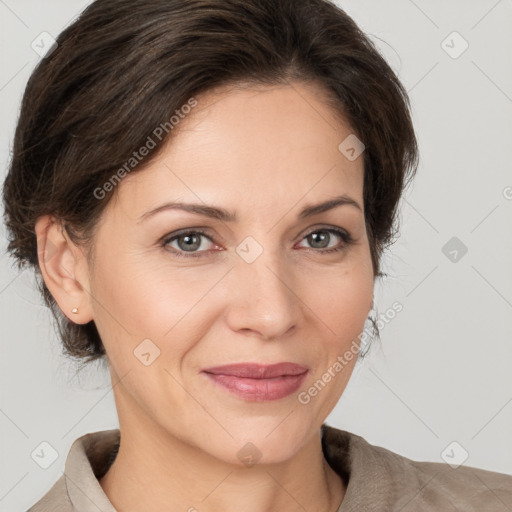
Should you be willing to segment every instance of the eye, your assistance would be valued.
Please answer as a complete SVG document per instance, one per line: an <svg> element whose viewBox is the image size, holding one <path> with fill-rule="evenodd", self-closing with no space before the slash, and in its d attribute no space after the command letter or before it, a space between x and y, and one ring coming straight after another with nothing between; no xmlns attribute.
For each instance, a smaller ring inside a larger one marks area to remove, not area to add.
<svg viewBox="0 0 512 512"><path fill-rule="evenodd" d="M205 247L203 241L207 240L214 246L218 247L206 233L198 229L192 230L190 229L175 233L163 238L161 245L165 248L170 248L170 252L177 257L198 257L207 256L211 248ZM313 252L317 252L321 254L326 254L344 250L355 241L348 232L339 228L325 228L314 229L302 238L312 245ZM341 239L341 243L333 247L329 245L333 238L333 235Z"/></svg>
<svg viewBox="0 0 512 512"><path fill-rule="evenodd" d="M322 249L324 250L314 251L322 254L331 253L344 250L354 241L351 235L344 230L337 228L318 228L313 231L311 231L302 239L311 244L313 249ZM334 235L340 239L341 239L341 244L333 247L329 245Z"/></svg>
<svg viewBox="0 0 512 512"><path fill-rule="evenodd" d="M177 246L171 247L173 255L180 257L200 257L202 252L207 252L208 249L204 249L203 239L205 239L212 243L214 242L203 232L199 230L193 231L189 230L174 235L163 240L162 245L166 247L175 242ZM199 248L203 248L203 250L199 250Z"/></svg>

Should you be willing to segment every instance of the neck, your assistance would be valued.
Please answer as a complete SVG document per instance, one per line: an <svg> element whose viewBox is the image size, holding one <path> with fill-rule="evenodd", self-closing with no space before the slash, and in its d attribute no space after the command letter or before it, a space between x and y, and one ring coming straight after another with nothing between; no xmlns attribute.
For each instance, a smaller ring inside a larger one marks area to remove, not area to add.
<svg viewBox="0 0 512 512"><path fill-rule="evenodd" d="M117 457L107 472L100 480L100 485L115 508L126 512L143 510L147 512L166 510L182 510L190 512L214 512L224 510L243 510L247 512L270 512L286 510L290 512L317 511L337 512L345 492L345 484L338 474L329 466L323 455L320 436L314 436L289 460L276 464L244 466L230 464L216 458L165 432L153 432L149 435L142 430L120 424L121 440Z"/></svg>

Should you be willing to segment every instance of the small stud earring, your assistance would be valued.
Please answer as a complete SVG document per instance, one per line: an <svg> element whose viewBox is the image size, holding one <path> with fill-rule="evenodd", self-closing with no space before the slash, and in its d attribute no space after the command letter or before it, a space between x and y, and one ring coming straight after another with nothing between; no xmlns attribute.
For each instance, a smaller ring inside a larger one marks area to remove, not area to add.
<svg viewBox="0 0 512 512"><path fill-rule="evenodd" d="M78 313L78 309L76 306L74 309L73 307L72 313L78 314L76 313Z"/></svg>

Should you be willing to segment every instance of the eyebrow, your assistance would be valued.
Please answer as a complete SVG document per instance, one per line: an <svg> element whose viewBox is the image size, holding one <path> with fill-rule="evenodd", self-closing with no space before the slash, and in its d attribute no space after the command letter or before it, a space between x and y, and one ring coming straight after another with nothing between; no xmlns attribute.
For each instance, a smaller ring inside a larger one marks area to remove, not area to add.
<svg viewBox="0 0 512 512"><path fill-rule="evenodd" d="M178 202L167 202L145 213L139 217L137 224L162 211L169 210L181 210L203 216L226 222L237 222L237 214L224 208L210 206L203 204L197 204ZM298 215L298 219L301 220L327 211L340 206L346 205L354 207L362 212L363 210L357 201L346 195L342 195L321 203L304 207Z"/></svg>

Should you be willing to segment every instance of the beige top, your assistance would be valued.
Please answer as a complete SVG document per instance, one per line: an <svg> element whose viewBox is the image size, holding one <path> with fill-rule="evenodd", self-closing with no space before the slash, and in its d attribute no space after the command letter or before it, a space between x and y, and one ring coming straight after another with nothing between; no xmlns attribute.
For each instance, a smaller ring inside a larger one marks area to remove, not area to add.
<svg viewBox="0 0 512 512"><path fill-rule="evenodd" d="M336 512L404 512L445 511L512 512L512 476L461 465L455 469L446 463L414 461L381 447L372 445L357 435L322 424L321 428L323 453L330 466L341 476L347 487L343 502ZM116 456L120 437L119 428L86 434L74 441L67 456L64 473L47 493L26 512L116 512L98 481L106 472Z"/></svg>

